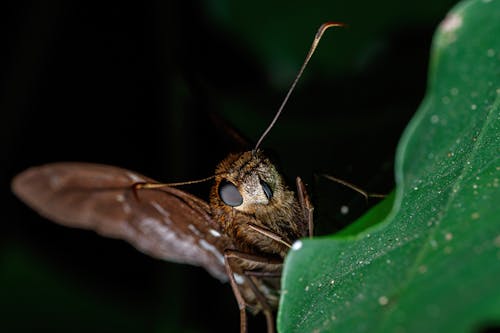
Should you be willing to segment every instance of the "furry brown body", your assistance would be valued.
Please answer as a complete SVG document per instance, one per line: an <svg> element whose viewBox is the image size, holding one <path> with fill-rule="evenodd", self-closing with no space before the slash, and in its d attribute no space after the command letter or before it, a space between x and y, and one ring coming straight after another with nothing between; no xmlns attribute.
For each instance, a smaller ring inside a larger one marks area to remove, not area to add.
<svg viewBox="0 0 500 333"><path fill-rule="evenodd" d="M268 158L263 155L261 151L248 151L240 154L231 154L218 165L215 172L215 182L210 194L210 203L214 219L220 223L224 231L234 239L238 250L257 255L261 254L274 255L284 258L289 249L287 246L249 228L248 224L254 224L279 236L286 242L290 244L296 240L307 235L307 223L304 219L303 213L294 192L288 189L282 177ZM226 180L236 185L243 197L243 204L237 207L230 207L223 202L218 194L218 187L222 180ZM261 186L262 181L266 182L271 189L273 194L272 198L268 199Z"/></svg>

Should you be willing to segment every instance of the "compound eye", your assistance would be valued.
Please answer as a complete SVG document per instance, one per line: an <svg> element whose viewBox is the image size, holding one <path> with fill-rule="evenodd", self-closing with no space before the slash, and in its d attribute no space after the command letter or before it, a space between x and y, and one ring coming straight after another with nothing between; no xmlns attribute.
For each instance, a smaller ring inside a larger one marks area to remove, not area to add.
<svg viewBox="0 0 500 333"><path fill-rule="evenodd" d="M241 205L243 202L243 198L234 184L226 180L225 180L220 183L218 190L218 193L222 201L227 205L234 207Z"/></svg>
<svg viewBox="0 0 500 333"><path fill-rule="evenodd" d="M261 180L260 179L260 183L265 194L268 200L271 200L272 196L273 198L273 193L270 187L265 181Z"/></svg>

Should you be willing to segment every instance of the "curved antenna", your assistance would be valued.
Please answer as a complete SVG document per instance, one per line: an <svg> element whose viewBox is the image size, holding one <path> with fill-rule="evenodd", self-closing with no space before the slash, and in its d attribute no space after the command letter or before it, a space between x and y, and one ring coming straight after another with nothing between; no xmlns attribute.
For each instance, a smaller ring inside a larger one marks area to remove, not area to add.
<svg viewBox="0 0 500 333"><path fill-rule="evenodd" d="M154 183L142 182L138 182L134 184L133 185L134 190L145 189L155 189L165 187L175 187L179 186L195 184L200 183L207 181L216 177L216 175L214 175L201 179L188 181L171 183Z"/></svg>
<svg viewBox="0 0 500 333"><path fill-rule="evenodd" d="M313 42L305 59L305 60L298 73L276 114L270 124L263 133L257 142L253 151L257 150L263 140L272 128L276 122L296 85L309 61L315 51L322 36L327 29L331 27L344 27L345 24L337 22L326 22L321 25L318 30L314 38Z"/></svg>

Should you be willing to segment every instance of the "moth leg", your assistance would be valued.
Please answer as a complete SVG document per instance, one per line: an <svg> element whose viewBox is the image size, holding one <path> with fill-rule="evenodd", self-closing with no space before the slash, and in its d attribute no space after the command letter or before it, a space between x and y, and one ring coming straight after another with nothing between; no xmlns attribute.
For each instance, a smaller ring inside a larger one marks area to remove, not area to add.
<svg viewBox="0 0 500 333"><path fill-rule="evenodd" d="M327 179L345 186L357 192L362 195L365 199L368 202L368 198L372 197L373 198L384 198L387 196L384 194L374 193L370 193L364 190L358 186L338 178L332 176L327 174L322 174L321 176Z"/></svg>
<svg viewBox="0 0 500 333"><path fill-rule="evenodd" d="M234 258L247 261L252 263L263 264L280 265L284 262L281 258L273 257L267 257L251 254L246 253L234 250L226 250L224 253L225 257L230 258Z"/></svg>
<svg viewBox="0 0 500 333"><path fill-rule="evenodd" d="M314 234L314 225L313 214L314 208L310 200L305 186L300 177L296 177L296 184L299 202L303 212L304 216L304 220L308 226L308 234L311 239Z"/></svg>
<svg viewBox="0 0 500 333"><path fill-rule="evenodd" d="M226 266L232 287L240 307L240 317L242 313L241 307L243 304L243 311L245 318L245 330L246 330L246 314L245 309L246 303L237 285L236 280L233 274L235 273L232 268L230 263L230 259L237 259L251 263L264 264L271 264L278 265L283 264L281 260L249 254L233 250L226 250L224 254ZM254 294L262 308L262 310L266 318L267 330L268 333L274 333L274 321L273 310L262 293L258 288L253 280L255 277L251 276L254 272L240 269L242 265L238 264L238 271L247 277L247 281ZM274 272L267 272L272 274ZM255 276L259 276L257 273ZM246 331L240 331L245 333Z"/></svg>
<svg viewBox="0 0 500 333"><path fill-rule="evenodd" d="M260 233L265 236L270 238L290 248L292 247L291 244L290 244L279 235L265 228L259 226L252 223L247 223L248 227Z"/></svg>
<svg viewBox="0 0 500 333"><path fill-rule="evenodd" d="M282 276L283 275L279 272L270 272L254 271L246 270L248 271L244 271L245 275L250 276L257 277L274 278L278 278Z"/></svg>
<svg viewBox="0 0 500 333"><path fill-rule="evenodd" d="M254 277L249 276L247 280L251 288L262 307L263 312L266 319L267 331L269 333L273 333L275 332L274 327L274 321L273 310L269 304L268 303L264 296L257 287L254 281Z"/></svg>
<svg viewBox="0 0 500 333"><path fill-rule="evenodd" d="M240 314L240 333L247 333L247 321L246 306L246 302L241 293L235 278L233 269L229 261L231 255L231 251L227 250L224 253L224 261L227 275L228 275L231 286L234 294L237 301Z"/></svg>

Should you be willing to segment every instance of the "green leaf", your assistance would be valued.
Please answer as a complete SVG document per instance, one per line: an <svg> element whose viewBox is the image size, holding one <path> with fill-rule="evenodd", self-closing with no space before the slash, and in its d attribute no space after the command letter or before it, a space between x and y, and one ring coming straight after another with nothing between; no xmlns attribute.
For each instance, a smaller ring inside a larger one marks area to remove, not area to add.
<svg viewBox="0 0 500 333"><path fill-rule="evenodd" d="M427 94L420 108L408 126L400 142L396 158L396 196L392 211L384 221L354 236L350 233L302 241L296 244L287 258L283 278L283 291L278 318L279 331L285 332L469 332L500 320L500 232L499 205L500 147L500 0L465 1L456 6L441 23L434 38Z"/></svg>

